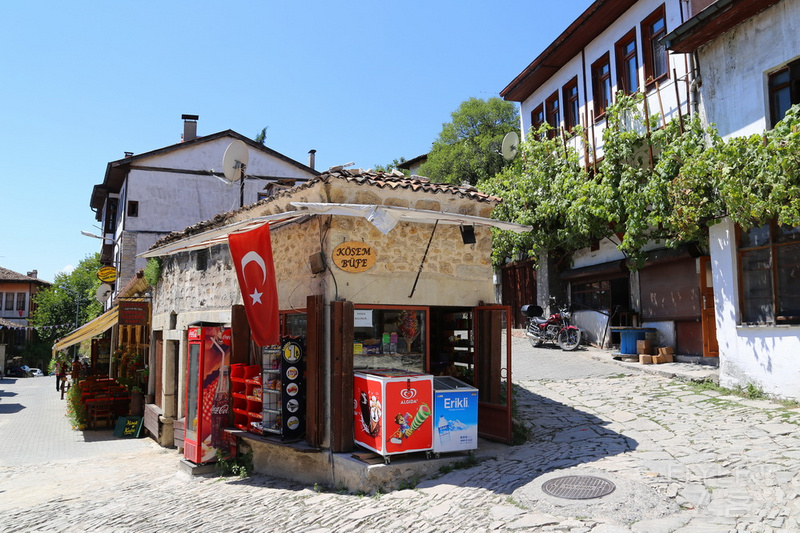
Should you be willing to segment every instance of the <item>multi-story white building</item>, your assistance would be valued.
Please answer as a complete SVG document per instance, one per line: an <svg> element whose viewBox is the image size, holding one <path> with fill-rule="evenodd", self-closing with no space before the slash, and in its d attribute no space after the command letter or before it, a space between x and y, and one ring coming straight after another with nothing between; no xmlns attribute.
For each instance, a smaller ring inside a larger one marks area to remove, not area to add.
<svg viewBox="0 0 800 533"><path fill-rule="evenodd" d="M500 94L507 100L519 102L522 134L526 135L547 121L553 128L552 135L562 135L582 156L582 163L588 166L603 158L602 136L606 125L606 110L619 92L644 94L648 115L658 115L661 124L690 112L696 105L693 81L693 58L689 55L666 50L662 38L690 18L692 6L681 0L596 0L554 41L531 62ZM680 354L714 356L713 319L703 318L701 293L705 290L707 259L699 258L696 249L665 250L654 244L644 268L636 272L629 271L625 256L617 247L618 241L613 236L572 255L571 264L565 269L541 260L537 266L538 303L545 306L551 294L564 299L567 294L558 294L559 282L568 283L576 321L585 331L589 341L607 345L613 336L607 327L637 324L657 329L659 345L673 345ZM582 126L586 135L571 135L576 126Z"/></svg>
<svg viewBox="0 0 800 533"><path fill-rule="evenodd" d="M729 386L753 384L768 393L800 400L800 238L800 229L777 225L774 221L745 231L727 218L710 228L709 236L720 359L720 382ZM692 54L697 60L701 83L697 83L701 114L707 124L715 124L722 138L764 133L781 120L789 106L800 103L800 3L795 0L717 0L700 11L708 2L695 6L697 15L685 24L671 31L664 40L672 51Z"/></svg>
<svg viewBox="0 0 800 533"><path fill-rule="evenodd" d="M93 187L90 205L102 227L101 263L116 266L119 282L123 285L145 266L146 261L135 256L147 250L160 238L172 232L240 207L240 203L249 204L270 195L273 188L287 186L312 178L318 174L313 168L313 151L309 152L309 165L302 164L231 130L197 137L197 115L184 115L184 130L182 142L142 154L125 153L125 158L108 163L103 182ZM223 178L223 158L226 150L233 141L243 141L247 146L249 154L243 191L238 183L232 183Z"/></svg>

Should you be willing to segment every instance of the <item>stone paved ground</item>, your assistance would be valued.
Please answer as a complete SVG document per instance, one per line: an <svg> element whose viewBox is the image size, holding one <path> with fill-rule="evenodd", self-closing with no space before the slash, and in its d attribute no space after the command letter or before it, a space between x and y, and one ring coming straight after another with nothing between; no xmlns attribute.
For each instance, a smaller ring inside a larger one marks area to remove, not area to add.
<svg viewBox="0 0 800 533"><path fill-rule="evenodd" d="M35 379L0 381L0 531L303 531L307 532L386 531L501 531L642 532L799 531L800 527L800 442L797 438L800 412L771 402L747 400L696 387L631 366L612 365L587 349L569 355L573 360L559 359L563 353L537 351L515 343L515 367L518 371L520 416L529 423L534 438L526 446L493 448L497 455L470 468L455 470L418 484L415 488L379 495L339 494L259 475L248 478L193 478L177 472L178 453L160 448L147 439L120 441L102 430L86 443L55 410L42 421L38 412L57 402L52 389ZM590 500L565 500L546 495L540 487L549 478L574 474L596 475L612 482L617 489L606 497ZM559 379L551 367L571 367L567 379ZM583 377L573 374L576 366L585 367Z"/></svg>

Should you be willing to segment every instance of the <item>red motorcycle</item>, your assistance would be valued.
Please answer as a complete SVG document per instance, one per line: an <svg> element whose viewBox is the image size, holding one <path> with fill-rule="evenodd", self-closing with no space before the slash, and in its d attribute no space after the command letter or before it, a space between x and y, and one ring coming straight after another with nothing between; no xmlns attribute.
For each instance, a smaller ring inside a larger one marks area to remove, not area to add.
<svg viewBox="0 0 800 533"><path fill-rule="evenodd" d="M543 318L544 309L537 305L525 305L520 308L522 313L528 320L526 335L533 347L539 347L547 341L556 343L562 350L573 351L579 346L581 339L581 330L570 323L571 314L567 306L561 306L558 311L551 314L549 318Z"/></svg>

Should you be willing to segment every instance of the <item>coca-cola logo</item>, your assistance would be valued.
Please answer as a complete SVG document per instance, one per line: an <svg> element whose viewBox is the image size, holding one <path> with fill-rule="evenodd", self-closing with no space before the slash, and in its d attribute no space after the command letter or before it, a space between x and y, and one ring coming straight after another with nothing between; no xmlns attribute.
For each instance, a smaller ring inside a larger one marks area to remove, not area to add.
<svg viewBox="0 0 800 533"><path fill-rule="evenodd" d="M216 414L217 415L227 415L229 411L229 406L226 404L222 405L212 407L211 412L212 415Z"/></svg>
<svg viewBox="0 0 800 533"><path fill-rule="evenodd" d="M223 332L221 337L223 345L228 346L232 345L231 344L231 330L230 328L226 328Z"/></svg>
<svg viewBox="0 0 800 533"><path fill-rule="evenodd" d="M404 399L408 400L412 399L416 396L417 392L415 389L409 388L407 389L403 389L400 393L400 394Z"/></svg>

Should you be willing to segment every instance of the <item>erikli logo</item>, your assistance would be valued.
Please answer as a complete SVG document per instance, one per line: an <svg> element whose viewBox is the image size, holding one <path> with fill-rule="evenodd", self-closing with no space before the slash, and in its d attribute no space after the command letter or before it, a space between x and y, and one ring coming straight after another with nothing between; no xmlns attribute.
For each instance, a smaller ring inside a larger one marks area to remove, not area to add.
<svg viewBox="0 0 800 533"><path fill-rule="evenodd" d="M416 396L417 392L416 390L411 388L406 388L408 389L403 389L400 393L400 394L404 399L409 400L413 399Z"/></svg>

